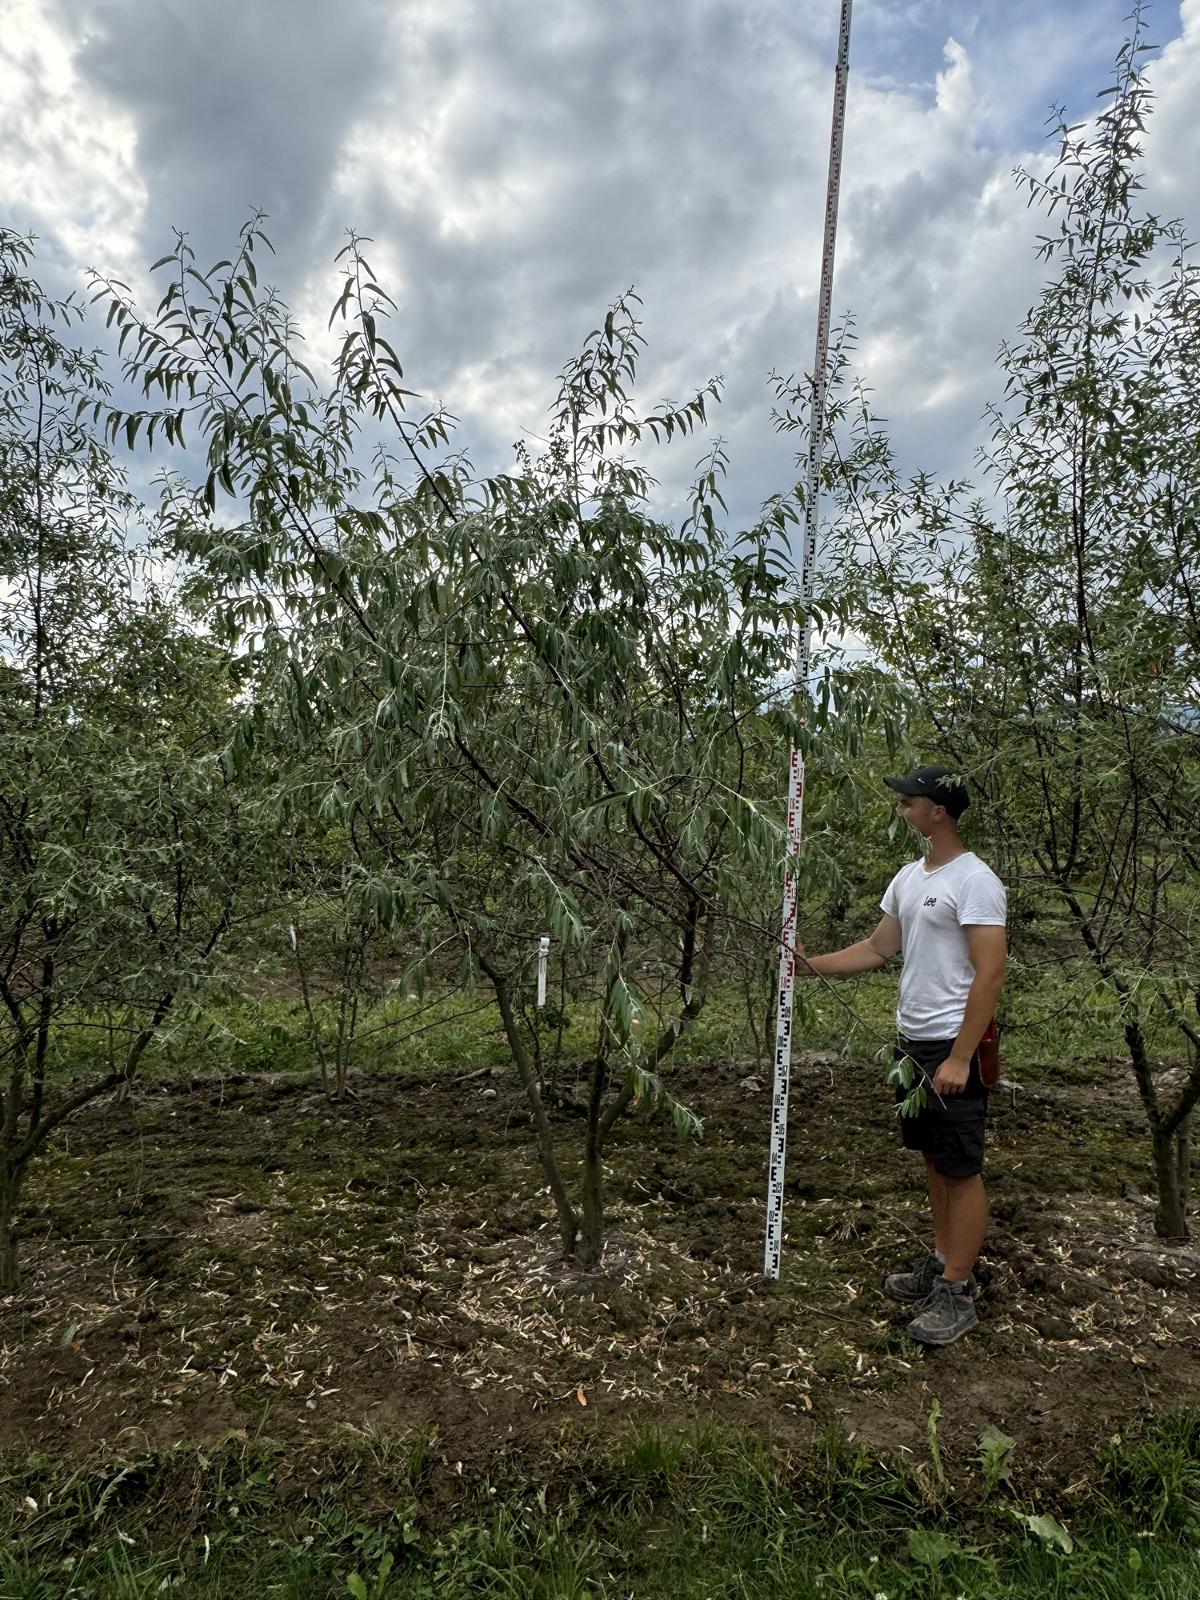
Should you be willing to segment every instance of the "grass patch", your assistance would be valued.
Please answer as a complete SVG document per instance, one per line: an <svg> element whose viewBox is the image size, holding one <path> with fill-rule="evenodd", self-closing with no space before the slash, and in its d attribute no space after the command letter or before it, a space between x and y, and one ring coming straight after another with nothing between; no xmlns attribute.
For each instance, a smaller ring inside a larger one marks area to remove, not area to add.
<svg viewBox="0 0 1200 1600"><path fill-rule="evenodd" d="M684 1436L643 1427L608 1446L567 1435L549 1459L525 1464L533 1480L520 1492L479 1483L455 1510L429 1470L438 1441L372 1437L326 1447L299 1502L274 1490L287 1462L271 1442L236 1443L205 1453L182 1449L70 1474L39 1457L8 1466L0 1522L0 1594L7 1600L131 1600L165 1593L225 1600L279 1596L294 1600L426 1600L479 1595L494 1600L668 1600L775 1600L808 1595L840 1600L1188 1600L1200 1593L1200 1414L1166 1418L1132 1441L1107 1447L1102 1493L1074 1510L1069 1530L1045 1510L1011 1502L981 1483L974 1501L934 1512L917 1484L832 1436L801 1460L784 1460L755 1439L703 1429Z"/></svg>

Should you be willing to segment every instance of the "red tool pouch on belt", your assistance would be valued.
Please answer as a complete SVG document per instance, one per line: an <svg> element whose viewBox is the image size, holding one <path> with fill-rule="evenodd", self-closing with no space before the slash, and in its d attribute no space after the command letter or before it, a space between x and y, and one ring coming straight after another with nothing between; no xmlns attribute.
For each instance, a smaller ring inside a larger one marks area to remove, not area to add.
<svg viewBox="0 0 1200 1600"><path fill-rule="evenodd" d="M984 1086L989 1088L995 1086L1000 1076L1000 1065L998 1035L996 1022L994 1017L988 1024L977 1048L981 1080Z"/></svg>

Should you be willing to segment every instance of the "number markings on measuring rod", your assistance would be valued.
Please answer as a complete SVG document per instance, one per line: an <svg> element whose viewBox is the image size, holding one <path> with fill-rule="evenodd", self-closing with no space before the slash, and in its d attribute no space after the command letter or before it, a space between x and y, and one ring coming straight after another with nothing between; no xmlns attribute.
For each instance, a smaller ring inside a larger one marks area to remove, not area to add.
<svg viewBox="0 0 1200 1600"><path fill-rule="evenodd" d="M785 881L783 923L784 935L780 942L777 988L779 998L773 1063L774 1079L768 1183L767 1218L764 1271L771 1279L779 1276L782 1251L783 1202L795 970L795 937L798 883L793 867L801 839L804 780L804 763L799 751L793 748L790 759L788 814L788 860Z"/></svg>

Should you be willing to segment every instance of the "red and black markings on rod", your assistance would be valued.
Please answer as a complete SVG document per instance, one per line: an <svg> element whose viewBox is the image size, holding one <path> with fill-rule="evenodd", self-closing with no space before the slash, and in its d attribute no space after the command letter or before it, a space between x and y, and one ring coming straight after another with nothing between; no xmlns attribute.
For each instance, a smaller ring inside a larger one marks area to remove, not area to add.
<svg viewBox="0 0 1200 1600"><path fill-rule="evenodd" d="M805 769L801 753L793 748L790 755L784 895L777 984L777 1020L773 1061L773 1093L768 1178L764 1273L770 1280L779 1278L783 1243L783 1211L794 989L798 882L795 868L801 844ZM801 572L801 593L807 612L813 589L819 514L819 495L824 435L828 355L832 308L832 294L853 0L842 0L833 108L807 462L805 522ZM796 684L805 693L810 670L811 622L806 615L797 657Z"/></svg>

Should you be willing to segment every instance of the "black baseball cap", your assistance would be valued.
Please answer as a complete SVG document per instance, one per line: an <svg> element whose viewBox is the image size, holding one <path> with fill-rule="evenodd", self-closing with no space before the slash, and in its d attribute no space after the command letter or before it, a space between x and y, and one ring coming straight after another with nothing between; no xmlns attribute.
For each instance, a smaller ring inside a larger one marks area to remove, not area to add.
<svg viewBox="0 0 1200 1600"><path fill-rule="evenodd" d="M956 821L970 804L969 790L957 778L956 770L946 766L924 765L904 776L884 778L887 786L899 794L915 797L924 797L943 806Z"/></svg>

